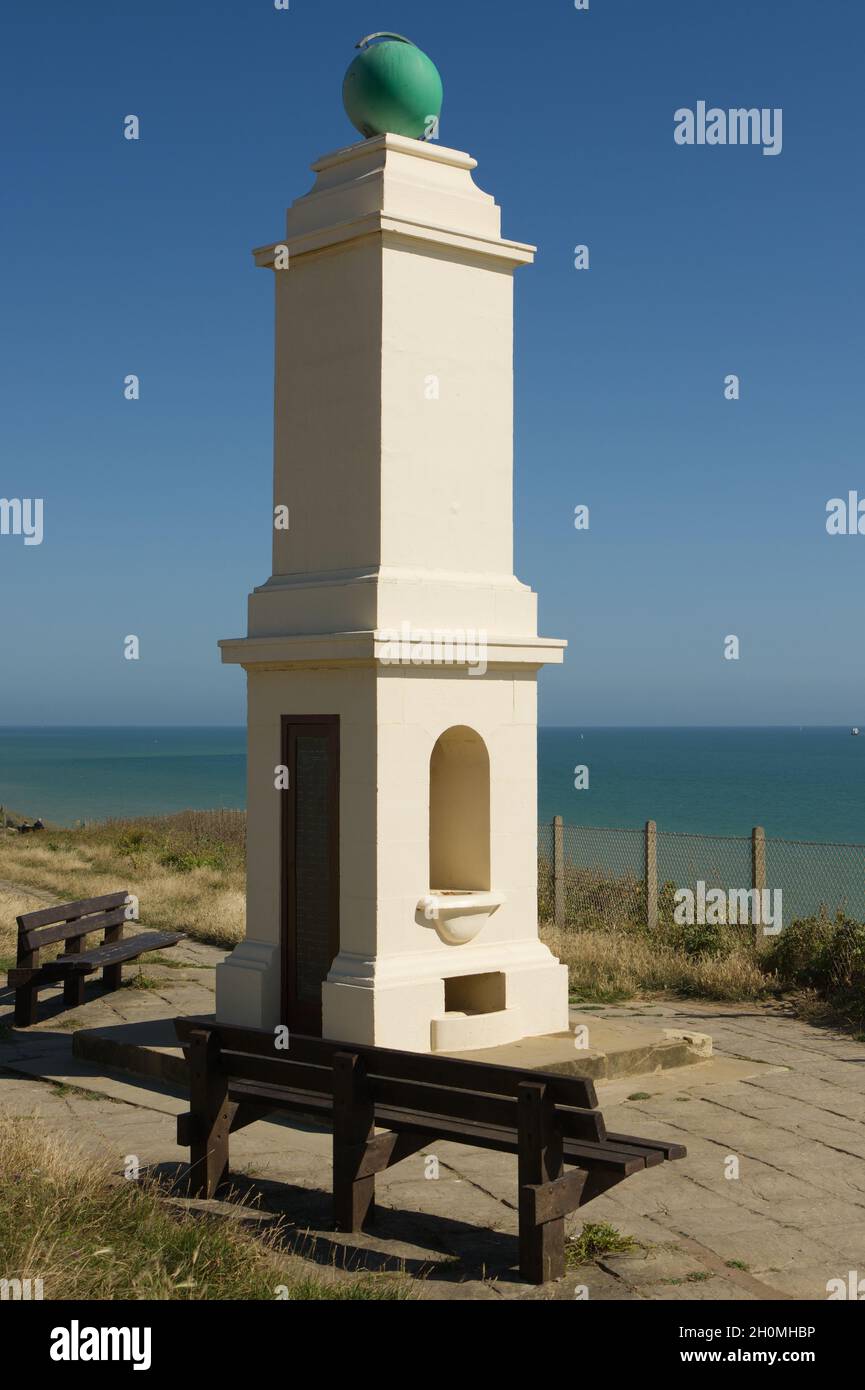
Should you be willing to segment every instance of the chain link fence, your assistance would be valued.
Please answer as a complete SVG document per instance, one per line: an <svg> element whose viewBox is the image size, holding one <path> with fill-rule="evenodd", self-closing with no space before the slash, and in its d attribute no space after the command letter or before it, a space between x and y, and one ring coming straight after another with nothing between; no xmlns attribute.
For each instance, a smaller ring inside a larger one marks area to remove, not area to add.
<svg viewBox="0 0 865 1390"><path fill-rule="evenodd" d="M768 888L783 888L784 923L822 913L833 915L839 910L852 919L865 923L865 845L849 843L834 843L791 841L769 837L766 841L766 879Z"/></svg>
<svg viewBox="0 0 865 1390"><path fill-rule="evenodd" d="M832 917L837 911L865 923L865 844L811 842L766 838L759 827L742 836L714 836L657 830L651 821L642 829L564 825L560 817L539 827L539 914L541 919L577 927L614 928L631 925L651 925L672 915L674 891L686 888L697 894L699 882L708 890L742 891L756 888L782 894L782 924L823 913Z"/></svg>
<svg viewBox="0 0 865 1390"><path fill-rule="evenodd" d="M554 824L539 827L539 914L542 920L555 920L573 925L613 927L627 923L636 924L645 919L644 846L643 832L631 829L558 825Z"/></svg>
<svg viewBox="0 0 865 1390"><path fill-rule="evenodd" d="M676 888L688 888L695 892L697 883L702 881L708 889L750 888L752 884L752 835L737 837L700 835L658 830L657 835L657 869L659 885L674 883Z"/></svg>

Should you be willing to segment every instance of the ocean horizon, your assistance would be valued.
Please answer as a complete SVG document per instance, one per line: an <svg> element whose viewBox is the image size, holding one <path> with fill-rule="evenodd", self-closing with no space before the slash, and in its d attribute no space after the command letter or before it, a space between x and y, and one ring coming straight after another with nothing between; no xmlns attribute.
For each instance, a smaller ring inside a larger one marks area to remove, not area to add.
<svg viewBox="0 0 865 1390"><path fill-rule="evenodd" d="M865 844L865 736L853 738L849 727L823 726L545 726L538 730L538 820L547 823L557 814L574 825L636 827L653 818L661 829L712 835L744 835L757 823L772 837ZM15 813L70 826L76 822L163 814L185 809L244 808L246 801L245 729L241 726L0 726L0 804ZM576 790L576 768L588 769L588 787Z"/></svg>

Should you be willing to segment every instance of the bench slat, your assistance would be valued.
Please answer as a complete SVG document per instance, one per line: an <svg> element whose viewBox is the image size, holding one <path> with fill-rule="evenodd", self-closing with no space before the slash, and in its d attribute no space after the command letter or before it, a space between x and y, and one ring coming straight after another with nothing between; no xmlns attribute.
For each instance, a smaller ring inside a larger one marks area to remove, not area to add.
<svg viewBox="0 0 865 1390"><path fill-rule="evenodd" d="M128 890L120 890L98 897L53 906L20 915L17 919L19 929L24 931L50 924L72 921L88 914L105 911L125 904L129 896Z"/></svg>
<svg viewBox="0 0 865 1390"><path fill-rule="evenodd" d="M112 926L121 925L126 921L126 906L120 906L107 911L74 919L60 924L41 927L29 927L20 931L18 940L19 950L31 951L40 949L57 941L78 939L89 934Z"/></svg>
<svg viewBox="0 0 865 1390"><path fill-rule="evenodd" d="M298 1062L281 1052L267 1057L252 1056L225 1050L220 1050L220 1067L230 1078L235 1077L239 1080L257 1082L277 1088L281 1086L310 1092L331 1099L333 1092L333 1072L331 1068Z"/></svg>
<svg viewBox="0 0 865 1390"><path fill-rule="evenodd" d="M450 1118L477 1122L516 1131L518 1126L517 1099L513 1096L491 1095L478 1090L465 1090L373 1075L369 1077L370 1088L375 1102L377 1115L382 1106L392 1106L402 1109L431 1114L440 1113ZM564 1135L569 1138L598 1142L604 1138L603 1119L598 1111L558 1107L556 1113Z"/></svg>
<svg viewBox="0 0 865 1390"><path fill-rule="evenodd" d="M370 1076L385 1074L395 1080L416 1081L503 1096L515 1096L521 1081L543 1081L549 1088L556 1103L580 1109L595 1109L598 1099L591 1079L507 1067L488 1063L477 1063L435 1054L423 1054L290 1034L288 1051L276 1054L272 1032L215 1024L212 1018L184 1018L176 1020L176 1032L181 1041L187 1041L193 1028L217 1032L223 1048L237 1053L267 1057L278 1056L301 1062L330 1067L336 1052L350 1052L362 1057Z"/></svg>
<svg viewBox="0 0 865 1390"><path fill-rule="evenodd" d="M619 1139L609 1141L618 1151L625 1153L630 1153L641 1158L646 1167L658 1166L664 1162L664 1154L658 1149L644 1145L637 1141L630 1143L624 1142Z"/></svg>
<svg viewBox="0 0 865 1390"><path fill-rule="evenodd" d="M381 1104L438 1114L440 1106L449 1118L460 1118L516 1129L517 1123L516 1097L491 1094L475 1090L463 1090L382 1076L373 1072L368 1078L370 1089L377 1106ZM331 1069L297 1062L284 1052L264 1059L222 1049L219 1063L228 1075L277 1087L298 1088L329 1097L333 1095L333 1073ZM604 1121L599 1111L560 1107L558 1112L565 1137L598 1142L605 1137Z"/></svg>
<svg viewBox="0 0 865 1390"><path fill-rule="evenodd" d="M486 1126L463 1120L453 1122L445 1117L403 1111L393 1107L375 1105L375 1123L397 1133L408 1130L423 1132L439 1140L451 1140L510 1153L517 1153L517 1144L514 1132L509 1129ZM275 1110L282 1110L309 1115L328 1124L332 1117L332 1102L330 1098L282 1086L275 1087L253 1082L230 1081L228 1091L230 1099L237 1101L251 1101L270 1105Z"/></svg>
<svg viewBox="0 0 865 1390"><path fill-rule="evenodd" d="M572 1140L565 1140L563 1147L565 1160L582 1168L613 1174L620 1174L624 1177L643 1170L647 1165L644 1158L634 1153L622 1150L606 1140L596 1145L588 1144Z"/></svg>
<svg viewBox="0 0 865 1390"><path fill-rule="evenodd" d="M299 1088L269 1086L264 1082L231 1080L228 1086L228 1095L231 1100L241 1103L259 1104L269 1110L283 1110L308 1115L328 1123L332 1115L332 1097L320 1093Z"/></svg>
<svg viewBox="0 0 865 1390"><path fill-rule="evenodd" d="M46 963L39 971L44 978L64 978L71 975L89 974L101 968L135 958L147 952L172 946L184 938L183 934L150 932L135 935L117 943L99 947L93 950L74 955L61 955L54 961Z"/></svg>
<svg viewBox="0 0 865 1390"><path fill-rule="evenodd" d="M514 1154L518 1152L516 1127L495 1125L376 1103L375 1108L375 1124L398 1133L406 1131L425 1133L442 1141L450 1141ZM269 1105L274 1109L309 1115L319 1121L329 1122L332 1115L332 1099L321 1094L283 1086L269 1086L263 1083L229 1080L228 1093L231 1100ZM606 1141L595 1143L565 1139L563 1149L566 1161L587 1169L628 1176L646 1167L646 1157L622 1149Z"/></svg>
<svg viewBox="0 0 865 1390"><path fill-rule="evenodd" d="M620 1146L624 1145L635 1146L642 1149L659 1151L665 1160L671 1161L685 1157L687 1152L685 1146L672 1142L652 1140L643 1137L631 1136L615 1133L608 1133L607 1137L610 1142Z"/></svg>

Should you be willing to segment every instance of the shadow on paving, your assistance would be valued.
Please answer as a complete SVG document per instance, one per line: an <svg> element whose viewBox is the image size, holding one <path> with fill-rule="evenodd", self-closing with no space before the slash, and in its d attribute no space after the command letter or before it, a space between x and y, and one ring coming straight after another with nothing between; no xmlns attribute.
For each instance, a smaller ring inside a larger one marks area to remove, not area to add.
<svg viewBox="0 0 865 1390"><path fill-rule="evenodd" d="M41 1024L68 1012L73 1023L83 1028L87 1026L88 1015L86 1011L89 1006L103 1000L110 1002L136 991L135 975L126 976L120 989L109 989L98 979L87 977L85 998L81 1005L69 1005L64 999L62 982L56 986L44 986L39 994L37 1023L21 1029L12 1023L13 1013L9 1014L9 1027L15 1027L18 1042L30 1037L42 1036ZM0 1010L4 1007L14 1010L15 990L7 985L1 985L0 990ZM165 989L169 987L174 981L167 979Z"/></svg>
<svg viewBox="0 0 865 1390"><path fill-rule="evenodd" d="M185 1209L202 1217L215 1216L236 1220L250 1230L276 1232L278 1247L319 1265L352 1273L401 1273L418 1278L457 1284L472 1279L499 1279L519 1283L517 1235L489 1230L455 1219L376 1204L372 1221L362 1233L341 1233L333 1230L331 1192L234 1174L215 1201L187 1197L189 1166L163 1163L149 1169L147 1176L163 1184L172 1197L183 1199ZM387 1243L399 1249L381 1249ZM416 1252L429 1250L429 1257Z"/></svg>

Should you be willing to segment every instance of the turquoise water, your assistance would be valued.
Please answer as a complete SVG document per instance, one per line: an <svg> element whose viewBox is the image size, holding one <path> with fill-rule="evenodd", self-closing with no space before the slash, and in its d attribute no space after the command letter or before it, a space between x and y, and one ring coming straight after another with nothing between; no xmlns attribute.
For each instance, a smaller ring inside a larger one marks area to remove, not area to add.
<svg viewBox="0 0 865 1390"><path fill-rule="evenodd" d="M745 835L757 823L772 837L865 843L865 734L854 739L846 728L670 729L548 729L539 731L539 819L548 820L558 813L569 823L593 826L638 826L651 817L665 830L722 835ZM0 729L0 802L20 812L68 824L84 819L159 813L187 808L242 807L245 803L245 732L239 728L56 728ZM589 768L589 790L574 790L574 768L581 763Z"/></svg>
<svg viewBox="0 0 865 1390"><path fill-rule="evenodd" d="M849 728L808 728L546 729L539 733L539 820L562 814L566 823L600 826L638 826L651 818L664 830L719 835L747 835L753 826L761 824L769 836L793 839L865 842L865 734L852 738ZM574 790L574 768L579 764L589 767L589 790Z"/></svg>
<svg viewBox="0 0 865 1390"><path fill-rule="evenodd" d="M244 807L245 803L245 730L241 728L157 728L0 728L0 802L20 813L68 825L84 820L163 813L190 808Z"/></svg>

